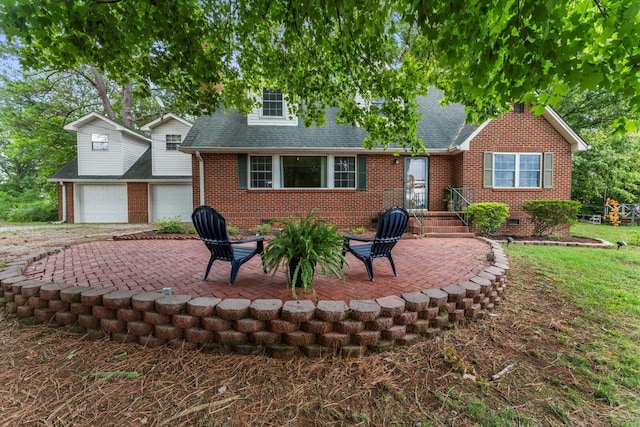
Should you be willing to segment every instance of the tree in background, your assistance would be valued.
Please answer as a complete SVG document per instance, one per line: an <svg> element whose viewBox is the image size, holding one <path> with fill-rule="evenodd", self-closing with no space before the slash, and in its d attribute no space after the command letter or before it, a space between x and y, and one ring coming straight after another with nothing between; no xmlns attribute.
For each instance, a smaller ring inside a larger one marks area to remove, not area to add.
<svg viewBox="0 0 640 427"><path fill-rule="evenodd" d="M555 105L573 86L585 90L603 89L628 98L635 112L640 108L639 3L620 0L604 2L587 0L511 1L480 1L415 2L408 0L357 1L293 0L191 0L171 1L139 0L135 2L113 0L61 1L3 0L0 4L0 28L10 39L19 42L22 64L35 69L67 70L89 65L124 87L130 84L153 85L173 89L180 104L198 115L224 104L248 112L257 101L246 94L259 92L264 87L281 88L307 123L323 123L325 107L341 107L341 121L362 126L371 134L364 146L401 144L415 153L425 148L416 135L417 115L414 100L433 84L446 92L445 102L462 102L473 122L502 113L514 100L534 104L539 112L546 104ZM637 123L621 117L615 125L633 131ZM363 104L354 102L356 93L364 99Z"/></svg>
<svg viewBox="0 0 640 427"><path fill-rule="evenodd" d="M628 203L640 203L640 134L636 132L616 132L621 117L637 120L639 114L633 110L629 98L603 90L593 91L581 91L573 88L556 107L558 112L576 132L580 134L590 145L590 149L584 152L575 153L573 158L572 199L582 203L584 212L590 214L602 214L605 200L609 197Z"/></svg>
<svg viewBox="0 0 640 427"><path fill-rule="evenodd" d="M100 112L105 114L105 102L112 106L110 117L116 121L121 121L113 111L122 105L121 93L113 88L113 83L99 76L106 97L100 96L91 74L85 75L88 70L73 70L69 72L48 72L14 73L5 69L0 75L0 218L10 218L14 210L20 206L42 205L54 213L57 200L55 184L47 182L48 178L76 155L76 139L74 134L63 130L64 125L90 112ZM148 122L160 114L158 105L148 97L132 97L127 101L131 126L138 122ZM38 214L38 218L47 216Z"/></svg>

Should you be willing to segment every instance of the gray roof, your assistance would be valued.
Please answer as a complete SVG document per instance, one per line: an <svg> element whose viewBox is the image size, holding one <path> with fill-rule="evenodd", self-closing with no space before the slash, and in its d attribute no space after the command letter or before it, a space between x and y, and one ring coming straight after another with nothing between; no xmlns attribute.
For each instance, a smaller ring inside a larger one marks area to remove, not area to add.
<svg viewBox="0 0 640 427"><path fill-rule="evenodd" d="M151 148L148 148L142 156L122 175L78 175L78 166L77 157L74 158L49 178L48 181L120 181L168 181L177 181L186 180L191 181L191 176L166 176L152 175L152 155Z"/></svg>
<svg viewBox="0 0 640 427"><path fill-rule="evenodd" d="M168 176L152 175L152 149L148 148L145 152L122 176L121 178L128 181L135 180L147 181L154 180L191 180L191 176Z"/></svg>
<svg viewBox="0 0 640 427"><path fill-rule="evenodd" d="M326 150L347 149L358 150L362 149L363 141L367 134L363 129L348 125L341 125L336 122L336 109L328 109L326 113L327 121L322 127L313 126L307 127L301 119L296 126L260 125L248 126L247 117L234 110L218 110L214 114L199 117L181 144L181 150L189 151L200 150L266 150L299 149ZM428 96L418 98L418 112L423 115L418 127L418 137L423 140L428 150L435 151L443 151L459 145L474 131L476 127L465 124L466 117L464 106L457 104L442 106L438 103L442 98L442 92L432 88Z"/></svg>
<svg viewBox="0 0 640 427"><path fill-rule="evenodd" d="M59 181L82 180L92 181L95 180L118 180L121 176L107 175L78 175L78 161L77 157L75 157L66 164L59 170L49 178L48 177L48 181Z"/></svg>

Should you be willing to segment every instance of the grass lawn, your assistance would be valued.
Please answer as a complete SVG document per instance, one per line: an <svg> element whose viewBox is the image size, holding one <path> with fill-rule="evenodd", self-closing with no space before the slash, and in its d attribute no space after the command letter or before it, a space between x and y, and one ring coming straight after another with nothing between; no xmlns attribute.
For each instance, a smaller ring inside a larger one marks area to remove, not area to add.
<svg viewBox="0 0 640 427"><path fill-rule="evenodd" d="M622 239L629 244L618 249L596 249L553 246L534 246L512 245L507 248L507 254L516 264L525 265L534 273L541 286L551 285L566 300L576 304L580 309L579 315L573 318L562 319L567 325L565 330L559 330L559 337L565 341L565 347L557 356L558 363L568 365L580 380L585 380L593 387L594 398L606 401L609 405L619 408L619 418L613 417L612 422L623 425L640 425L640 247L638 243L640 228L628 226L615 228L609 225L577 224L571 228L571 235L601 238L614 243ZM574 335L581 335L587 332L591 338L586 342L574 339Z"/></svg>

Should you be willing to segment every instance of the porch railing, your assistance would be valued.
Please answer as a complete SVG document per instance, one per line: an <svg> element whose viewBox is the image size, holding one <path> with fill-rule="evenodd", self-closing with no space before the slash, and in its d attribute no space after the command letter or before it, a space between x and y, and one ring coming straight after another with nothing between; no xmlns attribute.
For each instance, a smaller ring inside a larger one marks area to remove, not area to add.
<svg viewBox="0 0 640 427"><path fill-rule="evenodd" d="M465 226L467 231L469 230L469 215L466 208L472 203L474 198L473 189L467 188L461 187L463 188L450 188L450 195L449 193L451 209Z"/></svg>
<svg viewBox="0 0 640 427"><path fill-rule="evenodd" d="M385 206L385 210L393 206L403 206L416 221L419 225L421 234L423 230L424 213L427 209L427 200L426 193L424 188L420 189L413 186L406 186L399 188L391 188L383 191L383 202Z"/></svg>

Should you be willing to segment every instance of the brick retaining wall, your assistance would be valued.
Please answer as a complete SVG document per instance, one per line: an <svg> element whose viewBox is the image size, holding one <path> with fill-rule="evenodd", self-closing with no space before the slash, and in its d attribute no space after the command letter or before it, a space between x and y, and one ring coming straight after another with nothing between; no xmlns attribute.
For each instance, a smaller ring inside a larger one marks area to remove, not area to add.
<svg viewBox="0 0 640 427"><path fill-rule="evenodd" d="M66 328L98 338L107 336L114 341L135 343L151 347L167 344L178 344L187 348L218 347L239 353L250 354L266 353L279 358L301 353L313 357L335 352L347 356L359 356L367 353L386 350L396 345L407 345L468 320L481 318L500 302L505 290L508 261L499 243L488 241L494 255L493 264L468 281L449 285L441 289L431 289L369 300L337 301L320 300L316 303L309 300L283 301L279 299L247 299L193 298L187 295L166 295L154 292L121 291L109 288L73 286L30 279L22 274L29 264L54 252L38 254L10 263L0 273L0 305L4 305L7 313L37 322Z"/></svg>

